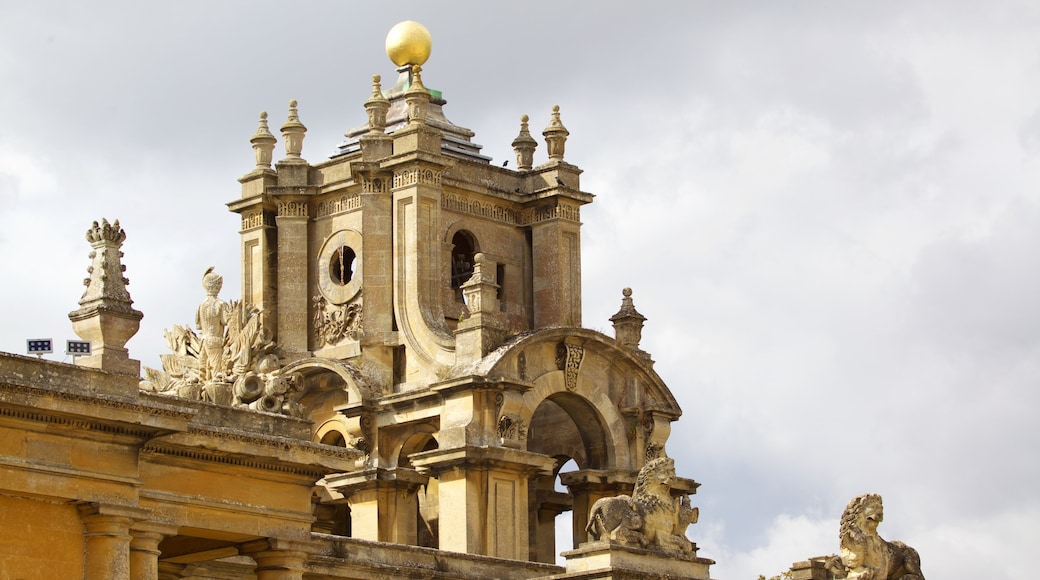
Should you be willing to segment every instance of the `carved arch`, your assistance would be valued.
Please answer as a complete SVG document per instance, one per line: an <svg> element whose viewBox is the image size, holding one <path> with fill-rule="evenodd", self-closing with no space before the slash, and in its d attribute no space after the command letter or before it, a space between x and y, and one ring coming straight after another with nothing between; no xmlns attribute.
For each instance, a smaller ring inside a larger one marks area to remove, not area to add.
<svg viewBox="0 0 1040 580"><path fill-rule="evenodd" d="M578 428L588 455L583 459L589 468L637 471L645 463L646 451L633 444L640 439L646 447L662 443L670 430L668 425L681 415L681 410L669 389L644 359L602 333L581 328L553 328L536 331L514 338L465 372L474 372L495 378L532 384L532 388L523 394L521 420L534 427L539 406L547 400L561 407Z"/></svg>

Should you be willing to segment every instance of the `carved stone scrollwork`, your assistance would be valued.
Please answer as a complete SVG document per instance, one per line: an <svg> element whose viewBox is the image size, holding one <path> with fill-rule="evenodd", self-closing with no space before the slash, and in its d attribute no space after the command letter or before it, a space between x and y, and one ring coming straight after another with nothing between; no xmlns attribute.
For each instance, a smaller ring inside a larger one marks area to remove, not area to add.
<svg viewBox="0 0 1040 580"><path fill-rule="evenodd" d="M361 180L363 193L384 193L388 192L389 180L384 178L376 177L371 178L367 176L362 176Z"/></svg>
<svg viewBox="0 0 1040 580"><path fill-rule="evenodd" d="M664 449L662 445L658 444L647 444L645 451L645 458L647 462L648 462L663 456Z"/></svg>
<svg viewBox="0 0 1040 580"><path fill-rule="evenodd" d="M578 373L584 354L584 350L581 345L566 339L558 344L557 349L556 365L559 369L564 371L565 385L568 390L574 390L577 385L577 379Z"/></svg>
<svg viewBox="0 0 1040 580"><path fill-rule="evenodd" d="M429 169L411 168L396 171L393 176L393 187L396 188L418 184L423 184L435 186L440 186L441 182L442 172Z"/></svg>
<svg viewBox="0 0 1040 580"><path fill-rule="evenodd" d="M358 437L350 441L350 446L355 449L363 453L367 457L371 452L371 445L368 440L364 437Z"/></svg>
<svg viewBox="0 0 1040 580"><path fill-rule="evenodd" d="M353 195L343 195L333 199L322 201L317 204L317 217L325 217L359 209L361 208L361 198L358 193Z"/></svg>
<svg viewBox="0 0 1040 580"><path fill-rule="evenodd" d="M321 294L313 297L315 306L313 319L315 338L319 345L334 345L347 338L354 340L358 339L362 328L363 312L361 303L354 303L347 305L330 304Z"/></svg>
<svg viewBox="0 0 1040 580"><path fill-rule="evenodd" d="M526 436L527 432L526 424L522 418L516 415L502 415L499 419L497 427L497 433L500 438L505 439L523 440Z"/></svg>
<svg viewBox="0 0 1040 580"><path fill-rule="evenodd" d="M270 212L259 210L256 211L250 211L243 214L242 219L241 229L245 231L261 227L262 226L274 226L274 219Z"/></svg>
<svg viewBox="0 0 1040 580"><path fill-rule="evenodd" d="M278 200L278 215L285 217L309 217L307 203L303 201L289 200Z"/></svg>

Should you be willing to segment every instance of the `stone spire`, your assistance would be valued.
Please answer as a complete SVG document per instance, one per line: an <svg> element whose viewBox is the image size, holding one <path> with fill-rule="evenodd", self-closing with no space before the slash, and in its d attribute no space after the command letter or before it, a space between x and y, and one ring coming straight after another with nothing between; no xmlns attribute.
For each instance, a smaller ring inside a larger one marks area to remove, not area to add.
<svg viewBox="0 0 1040 580"><path fill-rule="evenodd" d="M297 101L294 99L289 101L289 113L287 121L281 128L284 143L286 152L286 158L290 160L302 160L301 156L303 144L303 140L307 129L300 120L297 109Z"/></svg>
<svg viewBox="0 0 1040 580"><path fill-rule="evenodd" d="M257 169L270 169L273 156L273 150L277 140L275 136L270 132L267 119L268 115L266 111L260 111L259 126L256 132L250 140L254 150Z"/></svg>
<svg viewBox="0 0 1040 580"><path fill-rule="evenodd" d="M554 105L550 123L543 132L547 147L550 160L562 161L564 157L565 145L569 132L562 123L560 116L560 110L559 105Z"/></svg>
<svg viewBox="0 0 1040 580"><path fill-rule="evenodd" d="M425 124L429 105L431 97L428 91L422 83L421 74L421 66L415 63L412 67L412 72L411 85L405 93L405 99L407 104L409 124Z"/></svg>
<svg viewBox="0 0 1040 580"><path fill-rule="evenodd" d="M385 133L387 115L390 105L389 100L382 94L381 85L380 86L381 79L380 75L372 75L373 86L370 98L364 104L368 117L369 134L381 134Z"/></svg>
<svg viewBox="0 0 1040 580"><path fill-rule="evenodd" d="M126 268L120 263L123 253L119 250L126 237L117 220L112 224L102 218L100 226L96 220L86 234L86 238L93 248L90 257L92 261L88 269L89 277L84 280L86 289L79 302L81 308L68 314L74 330L82 339L91 343L92 355L78 359L77 364L123 374L140 376L140 362L130 359L124 345L138 330L143 314L132 308L132 301L126 287L130 281L122 275Z"/></svg>
<svg viewBox="0 0 1040 580"><path fill-rule="evenodd" d="M651 356L640 348L641 333L646 318L635 309L632 298L632 288L624 288L621 309L609 319L613 324L615 331L615 339L618 344L632 350L637 354L648 361Z"/></svg>
<svg viewBox="0 0 1040 580"><path fill-rule="evenodd" d="M519 135L513 140L512 145L516 155L517 169L520 171L527 171L532 169L533 165L533 155L537 145L537 141L531 136L528 123L530 118L525 114L521 116L521 125Z"/></svg>

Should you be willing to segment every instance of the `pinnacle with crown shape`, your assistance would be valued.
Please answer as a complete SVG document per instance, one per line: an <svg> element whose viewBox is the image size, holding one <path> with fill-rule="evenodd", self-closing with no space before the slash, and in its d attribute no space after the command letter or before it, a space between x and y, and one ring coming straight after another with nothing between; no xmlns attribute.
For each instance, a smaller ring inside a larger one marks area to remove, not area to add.
<svg viewBox="0 0 1040 580"><path fill-rule="evenodd" d="M86 289L79 302L81 308L68 314L74 330L82 339L91 343L92 355L78 359L77 364L123 374L138 375L140 371L140 362L130 359L124 344L138 331L143 314L132 308L133 302L126 287L130 282L124 275L125 267L121 262L123 254L120 249L127 236L117 220L110 224L106 219L102 219L100 225L96 220L86 232L86 238L92 249L90 254L91 264L88 268L89 277L84 280Z"/></svg>

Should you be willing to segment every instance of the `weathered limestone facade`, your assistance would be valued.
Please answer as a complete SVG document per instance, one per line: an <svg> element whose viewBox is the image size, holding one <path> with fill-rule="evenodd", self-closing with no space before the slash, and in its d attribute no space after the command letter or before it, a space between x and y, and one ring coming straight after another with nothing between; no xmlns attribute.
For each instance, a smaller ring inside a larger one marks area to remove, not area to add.
<svg viewBox="0 0 1040 580"><path fill-rule="evenodd" d="M306 128L295 100L280 131L285 157L274 162L277 141L263 112L252 142L257 166L241 178L241 195L227 206L241 216L242 297L227 303L220 299L220 275L207 269L195 330L176 327L166 333L173 353L139 385L134 363L120 350L128 337L85 336L101 354L83 368L0 354L0 544L18 547L0 556L0 579L50 567L46 577L93 578L291 579L427 577L452 578L708 578L709 565L685 535L697 512L687 500L700 484L677 476L666 451L671 425L682 412L639 344L643 322L626 288L612 337L581 327L580 215L593 196L580 189L580 168L564 160L567 131L555 106L542 133L548 154L540 164L526 114L514 143L516 169L490 164L468 131L445 118L441 93L424 87L420 68L430 53L425 30L412 23L392 33L387 46L400 75L388 91L373 77L364 126L350 131L331 159L311 164L302 154ZM78 327L126 328L133 316L120 267L119 280L104 279L124 301L115 319L88 303L71 315ZM570 511L573 535L566 568L556 565L555 517ZM117 252L124 234L116 223L97 251ZM627 514L623 524L603 524L607 512ZM558 473L569 459L578 470ZM567 492L553 489L558 477Z"/></svg>

